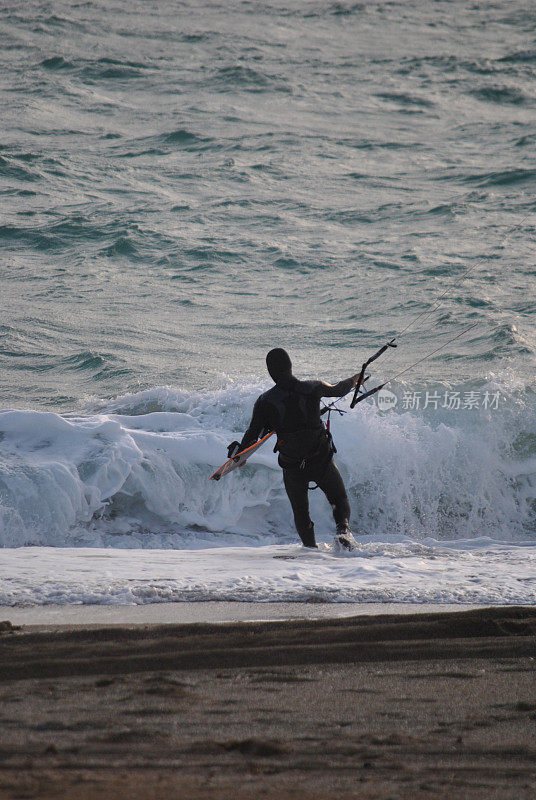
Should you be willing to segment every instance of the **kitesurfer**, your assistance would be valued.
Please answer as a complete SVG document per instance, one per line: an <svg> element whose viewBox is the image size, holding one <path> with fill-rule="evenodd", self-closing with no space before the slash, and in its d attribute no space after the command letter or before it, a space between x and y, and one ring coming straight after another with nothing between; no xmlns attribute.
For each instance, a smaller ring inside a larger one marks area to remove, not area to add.
<svg viewBox="0 0 536 800"><path fill-rule="evenodd" d="M321 419L320 398L325 397L342 397L356 386L359 378L358 374L332 385L319 381L302 381L293 376L291 359L283 348L274 348L267 354L266 361L268 371L276 385L259 397L255 403L251 422L241 441L230 444L228 449L229 457L253 444L267 431L275 430L277 437L276 449L279 453L278 460L283 470L284 485L292 507L296 529L305 547L316 547L314 525L309 515L308 491L310 482L314 482L324 492L332 507L337 530L335 541L345 549L352 549L356 542L349 530L350 507L343 480L333 460L335 450L330 433L326 429Z"/></svg>

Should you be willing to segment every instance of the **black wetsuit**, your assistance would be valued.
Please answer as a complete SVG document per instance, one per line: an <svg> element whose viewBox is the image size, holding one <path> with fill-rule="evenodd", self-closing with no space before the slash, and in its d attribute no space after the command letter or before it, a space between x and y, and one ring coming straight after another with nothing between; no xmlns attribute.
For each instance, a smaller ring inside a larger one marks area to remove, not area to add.
<svg viewBox="0 0 536 800"><path fill-rule="evenodd" d="M241 442L241 449L254 443L264 430L276 430L280 465L283 469L284 483L293 511L296 528L304 546L315 546L314 527L309 515L308 488L310 481L315 482L323 491L332 506L334 518L338 528L347 526L350 514L349 502L341 475L332 460L333 450L331 439L320 417L320 401L322 397L340 397L348 393L353 385L353 378L348 378L333 386L319 381L300 381L289 373L278 378L276 385L259 397L255 403L251 423Z"/></svg>

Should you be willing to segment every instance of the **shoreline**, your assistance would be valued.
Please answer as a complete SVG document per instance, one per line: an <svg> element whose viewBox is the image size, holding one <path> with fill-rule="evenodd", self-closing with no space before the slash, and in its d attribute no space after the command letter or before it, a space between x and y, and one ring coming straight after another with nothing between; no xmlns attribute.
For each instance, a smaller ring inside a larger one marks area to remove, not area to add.
<svg viewBox="0 0 536 800"><path fill-rule="evenodd" d="M378 603L266 602L214 601L187 601L136 605L62 605L0 606L0 620L9 620L13 625L35 628L47 627L136 625L253 622L294 620L338 619L344 617L386 615L408 615L434 613L449 613L474 610L489 607L483 604L444 604ZM497 606L497 608L509 608L509 606Z"/></svg>

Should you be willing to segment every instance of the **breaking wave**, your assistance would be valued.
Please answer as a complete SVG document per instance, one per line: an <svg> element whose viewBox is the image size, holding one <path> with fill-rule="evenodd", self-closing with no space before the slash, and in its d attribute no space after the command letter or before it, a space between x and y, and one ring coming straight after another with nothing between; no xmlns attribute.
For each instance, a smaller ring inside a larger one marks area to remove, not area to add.
<svg viewBox="0 0 536 800"><path fill-rule="evenodd" d="M283 544L297 541L277 462L269 444L259 451L245 467L216 484L207 479L225 458L226 444L245 429L253 402L263 385L230 386L216 391L198 392L162 387L94 403L85 415L62 415L50 412L7 410L0 412L0 546L9 547L29 545L188 549L246 544ZM477 390L497 398L497 407L455 409L430 407L425 410L404 408L404 387L395 387L394 394L401 398L396 407L384 413L375 405L365 403L331 422L338 451L336 459L350 494L353 530L378 538L400 535L420 542L427 537L443 540L491 538L505 543L536 540L536 434L533 390L492 381ZM320 542L329 540L333 526L329 506L320 492L311 492L311 510Z"/></svg>

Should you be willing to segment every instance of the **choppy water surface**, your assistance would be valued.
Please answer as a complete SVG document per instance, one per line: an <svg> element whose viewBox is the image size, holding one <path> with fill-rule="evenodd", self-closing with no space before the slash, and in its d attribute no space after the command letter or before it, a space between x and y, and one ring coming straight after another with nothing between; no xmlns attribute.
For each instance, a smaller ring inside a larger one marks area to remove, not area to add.
<svg viewBox="0 0 536 800"><path fill-rule="evenodd" d="M419 309L479 258L484 262L450 295L444 308L453 322L480 320L483 324L462 347L455 371L446 357L426 366L426 373L479 375L534 354L532 212L536 179L534 82L536 9L525 2L471 4L451 2L349 3L161 2L6 2L0 12L3 125L0 161L4 213L0 233L3 261L2 396L5 403L71 406L86 395L107 395L169 383L204 388L228 375L261 375L265 347L281 341L288 345L305 373L347 373L379 341L406 325L409 313ZM415 334L399 360L404 361L426 344ZM508 230L521 222L505 248L499 247Z"/></svg>
<svg viewBox="0 0 536 800"><path fill-rule="evenodd" d="M385 413L366 403L334 423L340 463L350 490L355 527L370 534L446 540L487 536L512 543L535 538L536 501L534 200L536 185L536 7L524 2L271 2L7 2L0 9L0 138L1 252L0 407L17 410L0 414L0 540L4 545L35 544L190 547L193 542L223 543L231 531L242 543L294 541L290 514L271 454L260 454L250 470L215 486L205 479L225 454L224 444L244 428L255 396L265 385L264 354L273 345L288 347L299 375L336 380L356 370L364 359L440 297L442 305L403 334L397 351L376 364L371 382L391 377L476 321L477 327L391 386L398 405ZM315 515L328 538L331 528L327 510L314 498Z"/></svg>

